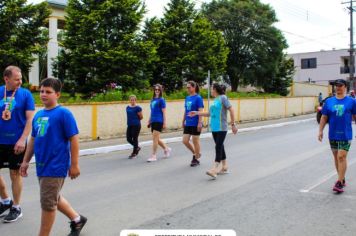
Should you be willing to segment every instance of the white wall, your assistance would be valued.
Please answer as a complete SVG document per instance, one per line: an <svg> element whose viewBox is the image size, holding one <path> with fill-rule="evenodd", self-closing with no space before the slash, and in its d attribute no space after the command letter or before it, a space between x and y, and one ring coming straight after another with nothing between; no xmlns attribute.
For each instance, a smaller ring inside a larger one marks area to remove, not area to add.
<svg viewBox="0 0 356 236"><path fill-rule="evenodd" d="M316 52L304 53L290 54L289 57L293 58L295 67L296 67L296 72L294 76L294 82L307 82L309 78L314 81L318 84L328 85L329 80L343 79L347 79L349 76L349 74L340 74L340 67L344 66L343 62L342 57L348 57L349 53L347 49L340 50L322 51ZM301 59L305 59L308 58L317 58L317 68L313 69L301 69Z"/></svg>

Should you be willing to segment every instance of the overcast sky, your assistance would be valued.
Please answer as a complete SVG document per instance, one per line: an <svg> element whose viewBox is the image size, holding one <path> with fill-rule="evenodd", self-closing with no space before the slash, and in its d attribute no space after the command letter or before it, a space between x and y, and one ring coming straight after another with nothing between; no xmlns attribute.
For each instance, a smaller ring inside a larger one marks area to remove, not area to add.
<svg viewBox="0 0 356 236"><path fill-rule="evenodd" d="M275 25L282 30L289 44L288 53L305 52L336 49L349 48L349 14L346 5L342 5L340 0L300 0L296 1L290 0L261 0L261 2L269 4L275 9L279 22ZM145 0L148 12L147 17L157 16L160 17L163 15L164 8L170 0ZM208 2L211 0L195 0L198 7L204 2ZM28 0L29 3L37 3L43 0Z"/></svg>

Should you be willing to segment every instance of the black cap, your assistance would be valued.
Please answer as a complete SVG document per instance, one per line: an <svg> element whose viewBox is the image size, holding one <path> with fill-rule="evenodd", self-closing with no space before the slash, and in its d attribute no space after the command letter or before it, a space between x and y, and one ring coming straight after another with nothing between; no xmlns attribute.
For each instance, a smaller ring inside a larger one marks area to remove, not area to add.
<svg viewBox="0 0 356 236"><path fill-rule="evenodd" d="M335 85L345 85L346 86L347 85L346 80L342 79L339 79L335 80Z"/></svg>

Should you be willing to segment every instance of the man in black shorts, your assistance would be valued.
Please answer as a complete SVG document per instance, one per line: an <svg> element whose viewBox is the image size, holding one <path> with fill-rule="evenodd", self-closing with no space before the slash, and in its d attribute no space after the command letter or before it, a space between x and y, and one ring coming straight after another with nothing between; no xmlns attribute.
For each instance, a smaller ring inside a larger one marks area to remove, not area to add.
<svg viewBox="0 0 356 236"><path fill-rule="evenodd" d="M32 118L33 118L35 107L32 95L27 89L21 88L22 80L22 74L20 68L13 66L8 66L5 70L3 74L5 85L0 87L0 110L1 114L0 123L0 168L10 168L10 174L11 183L13 200L9 197L6 187L6 183L0 174L0 195L1 199L0 206L0 217L4 217L4 222L8 223L16 221L23 215L20 206L20 201L22 190L22 179L19 172L19 169L23 159L26 146L26 141L31 129Z"/></svg>

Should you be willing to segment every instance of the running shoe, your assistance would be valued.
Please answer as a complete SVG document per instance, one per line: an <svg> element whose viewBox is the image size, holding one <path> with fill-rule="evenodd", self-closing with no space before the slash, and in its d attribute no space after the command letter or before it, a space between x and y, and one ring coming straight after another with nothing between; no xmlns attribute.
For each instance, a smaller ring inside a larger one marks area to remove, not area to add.
<svg viewBox="0 0 356 236"><path fill-rule="evenodd" d="M216 174L220 175L224 175L229 173L227 168L223 168Z"/></svg>
<svg viewBox="0 0 356 236"><path fill-rule="evenodd" d="M342 182L344 188L345 186L346 188L346 182L345 177Z"/></svg>
<svg viewBox="0 0 356 236"><path fill-rule="evenodd" d="M146 161L149 162L153 162L157 161L157 156L155 154L151 154L153 155Z"/></svg>
<svg viewBox="0 0 356 236"><path fill-rule="evenodd" d="M138 155L141 149L141 147L137 147L136 151L135 149L135 154Z"/></svg>
<svg viewBox="0 0 356 236"><path fill-rule="evenodd" d="M11 209L12 205L13 205L13 201L11 199L10 204L4 204L0 202L0 217L4 217L7 213L6 214L7 210Z"/></svg>
<svg viewBox="0 0 356 236"><path fill-rule="evenodd" d="M217 174L214 172L210 170L206 172L207 175L211 177L215 180L217 178Z"/></svg>
<svg viewBox="0 0 356 236"><path fill-rule="evenodd" d="M80 221L77 223L73 221L70 222L70 226L71 230L70 234L67 236L79 236L82 229L86 223L87 222L87 218L81 215L80 216Z"/></svg>
<svg viewBox="0 0 356 236"><path fill-rule="evenodd" d="M169 158L171 154L172 149L169 147L167 147L164 151L165 158Z"/></svg>
<svg viewBox="0 0 356 236"><path fill-rule="evenodd" d="M344 192L343 187L343 185L341 181L337 181L334 186L333 188L333 192L334 191L338 193L343 193Z"/></svg>
<svg viewBox="0 0 356 236"><path fill-rule="evenodd" d="M195 158L195 156L193 156L193 158L191 162L190 166L193 167L200 165L200 161Z"/></svg>
<svg viewBox="0 0 356 236"><path fill-rule="evenodd" d="M134 159L137 155L135 151L134 151L130 154L129 159Z"/></svg>
<svg viewBox="0 0 356 236"><path fill-rule="evenodd" d="M23 216L21 209L21 208L18 209L14 207L11 207L9 214L6 217L5 215L4 221L5 223L9 223L17 221L17 220Z"/></svg>

